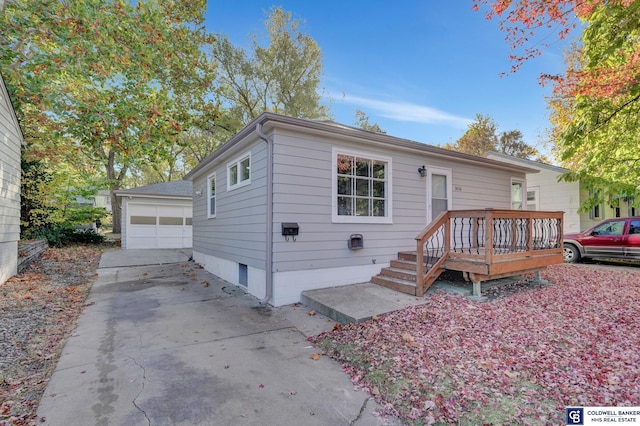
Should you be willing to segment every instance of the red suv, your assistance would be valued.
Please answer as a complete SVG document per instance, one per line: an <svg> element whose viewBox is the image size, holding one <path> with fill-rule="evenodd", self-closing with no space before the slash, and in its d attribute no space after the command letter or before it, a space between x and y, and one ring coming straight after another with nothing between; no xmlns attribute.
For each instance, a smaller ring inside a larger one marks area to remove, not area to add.
<svg viewBox="0 0 640 426"><path fill-rule="evenodd" d="M608 219L601 222L584 232L564 235L564 262L574 263L583 258L611 258L633 260L640 260L640 217L633 217L629 218L622 218Z"/></svg>

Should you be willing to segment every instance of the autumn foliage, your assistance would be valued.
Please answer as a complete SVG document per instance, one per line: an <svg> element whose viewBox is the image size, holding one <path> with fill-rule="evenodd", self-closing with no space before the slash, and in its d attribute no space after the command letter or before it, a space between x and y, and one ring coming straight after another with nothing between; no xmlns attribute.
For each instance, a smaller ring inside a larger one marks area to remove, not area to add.
<svg viewBox="0 0 640 426"><path fill-rule="evenodd" d="M355 385L371 393L382 404L384 413L400 417L409 424L563 424L564 407L569 406L640 406L640 306L640 272L614 272L589 266L557 265L549 268L543 275L552 285L536 289L527 289L487 302L474 301L444 292L432 295L426 304L408 308L359 324L349 324L322 334L313 339L327 354L341 362Z"/></svg>
<svg viewBox="0 0 640 426"><path fill-rule="evenodd" d="M505 32L507 42L512 49L513 71L517 71L524 62L539 55L558 39L562 40L574 33L579 42L571 44L565 71L560 74L541 74L541 82L553 84L553 96L549 103L552 110L552 135L558 159L573 172L566 177L570 180L598 180L601 185L609 188L607 192L637 197L640 174L638 148L640 130L640 2L629 0L595 0L591 1L563 0L474 0L474 9L485 11L486 19L499 19L501 29Z"/></svg>

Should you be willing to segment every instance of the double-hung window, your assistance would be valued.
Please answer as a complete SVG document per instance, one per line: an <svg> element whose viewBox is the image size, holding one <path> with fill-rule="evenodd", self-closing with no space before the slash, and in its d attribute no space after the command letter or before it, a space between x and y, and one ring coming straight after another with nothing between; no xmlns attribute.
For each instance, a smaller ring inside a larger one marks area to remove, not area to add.
<svg viewBox="0 0 640 426"><path fill-rule="evenodd" d="M207 177L207 188L208 186L207 193L208 217L212 218L216 216L216 176L217 175L213 174Z"/></svg>
<svg viewBox="0 0 640 426"><path fill-rule="evenodd" d="M374 155L351 152L334 149L333 154L334 169L333 176L333 222L384 223L391 223L392 219L391 210L391 158Z"/></svg>
<svg viewBox="0 0 640 426"><path fill-rule="evenodd" d="M227 164L227 189L232 190L239 187L244 186L249 184L251 179L251 157L250 153L247 153L242 156Z"/></svg>

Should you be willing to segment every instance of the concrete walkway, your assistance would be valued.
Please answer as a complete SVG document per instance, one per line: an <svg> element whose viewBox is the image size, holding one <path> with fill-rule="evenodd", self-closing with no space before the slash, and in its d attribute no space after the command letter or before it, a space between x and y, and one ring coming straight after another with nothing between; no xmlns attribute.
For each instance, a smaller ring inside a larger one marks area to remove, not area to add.
<svg viewBox="0 0 640 426"><path fill-rule="evenodd" d="M309 316L307 307L295 306L274 309L260 306L256 299L189 262L189 252L168 250L115 250L104 253L86 308L65 347L39 406L37 414L43 425L366 425L400 424L394 419L384 419L374 415L378 405L364 392L356 391L338 363L324 356L315 362L310 356L317 351L306 342L306 337L331 328L334 323L321 315Z"/></svg>

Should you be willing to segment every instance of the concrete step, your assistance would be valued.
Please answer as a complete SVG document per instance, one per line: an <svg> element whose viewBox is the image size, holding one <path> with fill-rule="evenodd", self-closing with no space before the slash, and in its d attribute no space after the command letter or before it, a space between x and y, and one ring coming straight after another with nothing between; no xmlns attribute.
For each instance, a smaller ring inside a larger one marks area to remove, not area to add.
<svg viewBox="0 0 640 426"><path fill-rule="evenodd" d="M399 292L371 283L361 283L345 286L303 291L301 295L301 303L310 308L340 323L363 322L373 317L414 305L422 304L427 302L428 298L420 298Z"/></svg>

